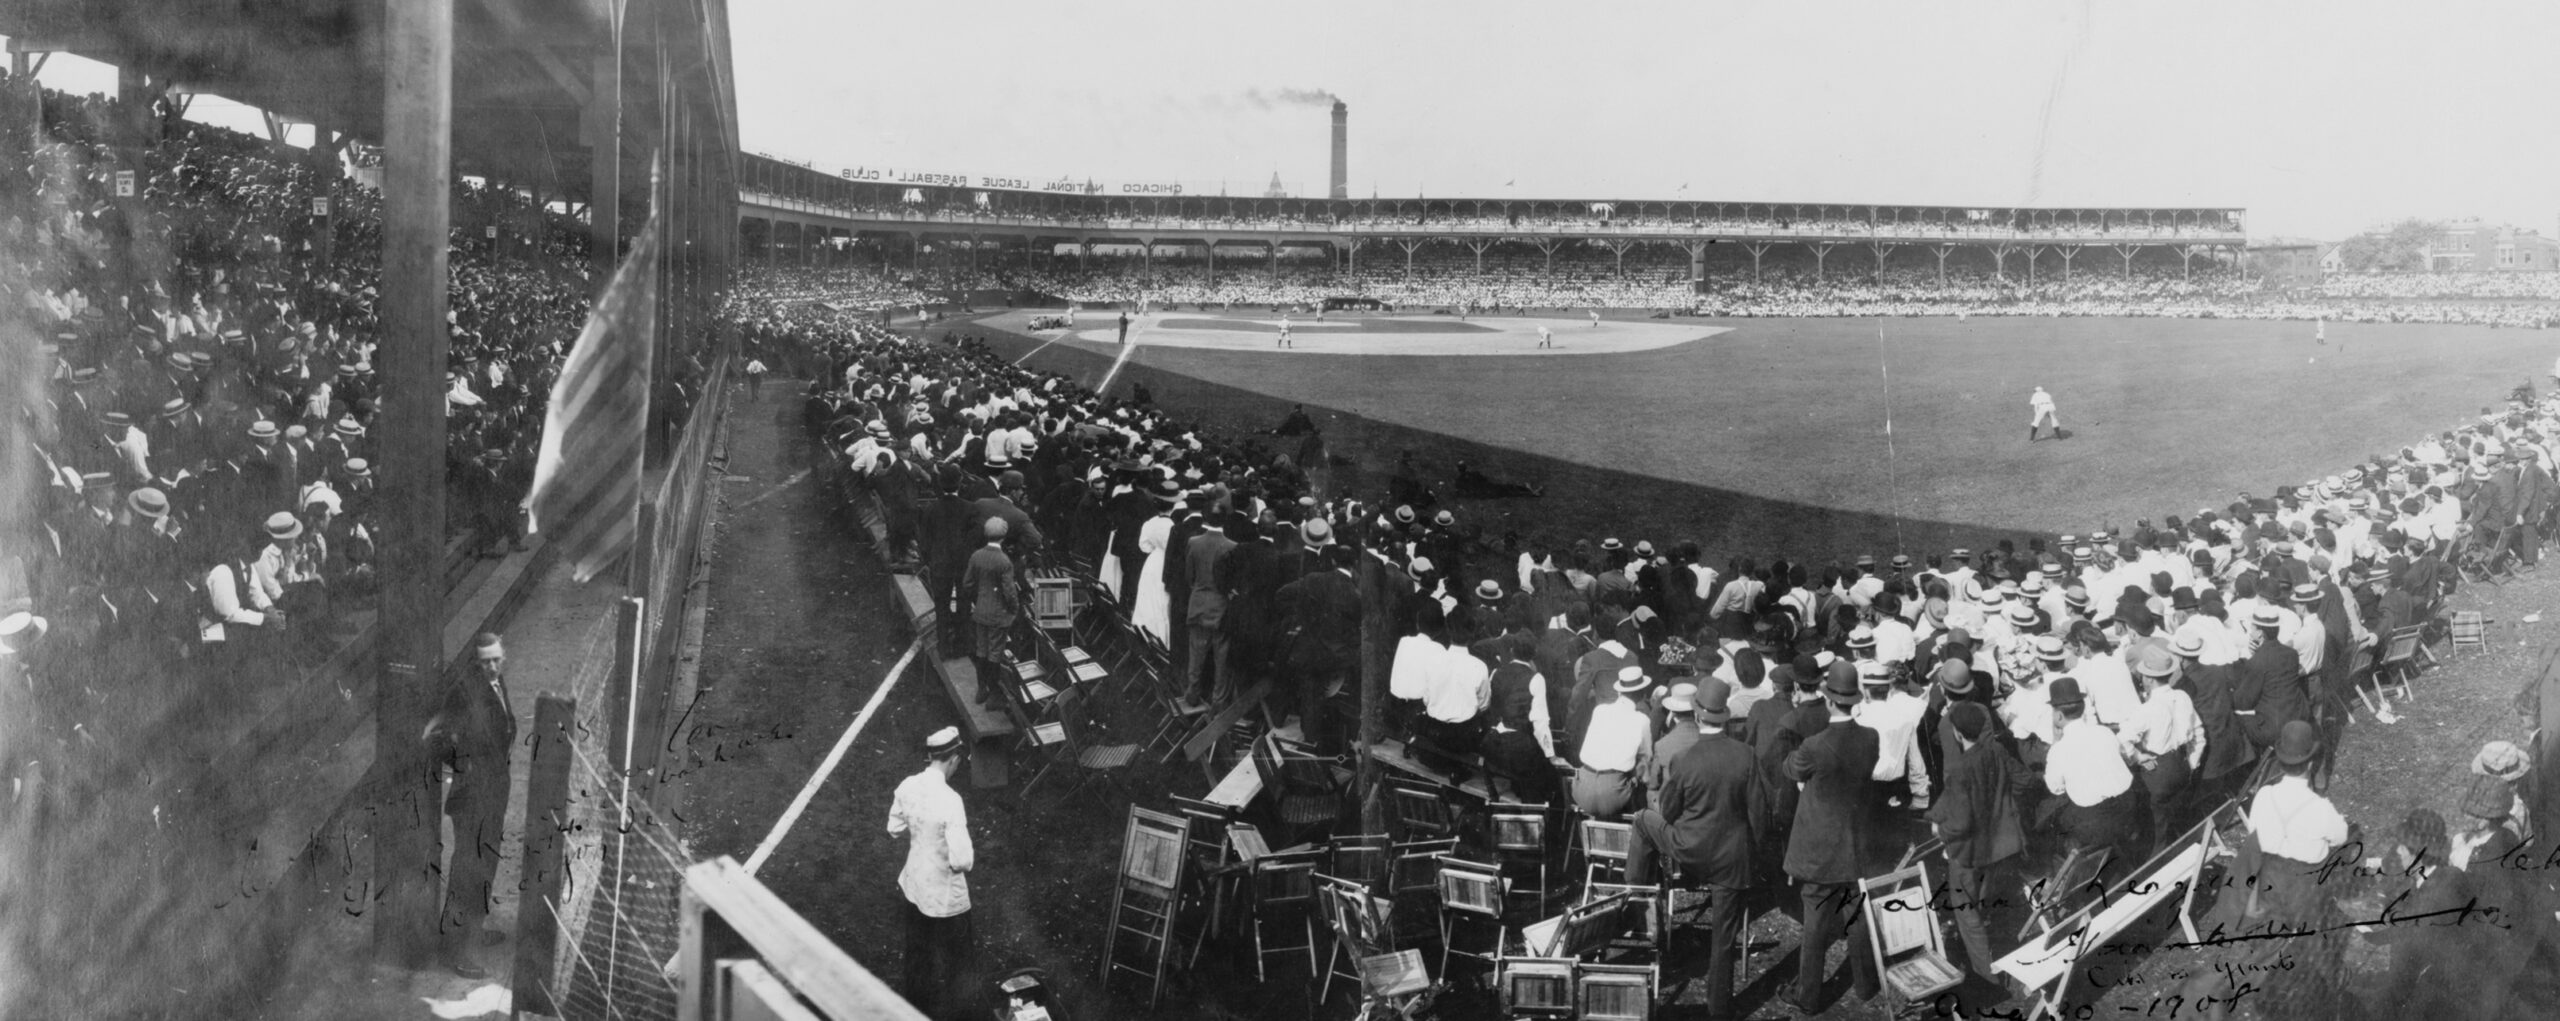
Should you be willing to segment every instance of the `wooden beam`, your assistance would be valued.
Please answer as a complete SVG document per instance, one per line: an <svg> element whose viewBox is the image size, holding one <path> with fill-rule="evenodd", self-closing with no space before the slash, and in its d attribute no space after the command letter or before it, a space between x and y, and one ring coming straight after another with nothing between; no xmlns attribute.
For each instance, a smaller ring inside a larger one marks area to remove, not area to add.
<svg viewBox="0 0 2560 1021"><path fill-rule="evenodd" d="M705 953L705 938L714 923L744 942L764 965L828 1018L891 1021L925 1021L926 1016L830 940L730 858L725 856L688 867L682 893L683 939L679 956L679 1021L706 1021L713 1017L713 983L708 981L721 953Z"/></svg>
<svg viewBox="0 0 2560 1021"><path fill-rule="evenodd" d="M441 795L424 756L421 734L444 694L442 548L445 532L445 373L448 348L447 240L450 223L453 33L453 0L405 0L386 6L383 36L384 138L380 369L386 401L380 425L385 503L391 515L384 528L381 649L384 671L377 704L376 776L393 808L372 814L376 882L384 891L375 920L375 951L386 960L412 967L425 963L437 951Z"/></svg>

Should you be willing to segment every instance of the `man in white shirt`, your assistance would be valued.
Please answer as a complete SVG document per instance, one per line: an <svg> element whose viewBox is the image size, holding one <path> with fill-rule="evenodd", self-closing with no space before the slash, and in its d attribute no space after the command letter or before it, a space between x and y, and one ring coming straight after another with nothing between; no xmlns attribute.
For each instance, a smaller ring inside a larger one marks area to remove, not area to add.
<svg viewBox="0 0 2560 1021"><path fill-rule="evenodd" d="M1616 822L1631 808L1637 791L1636 779L1650 760L1652 740L1651 721L1632 699L1650 684L1641 667L1623 666L1611 687L1601 692L1602 701L1595 705L1578 751L1580 760L1572 787L1573 803L1591 818Z"/></svg>
<svg viewBox="0 0 2560 1021"><path fill-rule="evenodd" d="M2109 645L2107 637L2093 625L2083 623L2075 626L2067 642L2068 656L2064 670L2077 680L2091 703L2091 717L2103 726L2118 730L2140 704L2132 676L2120 654Z"/></svg>
<svg viewBox="0 0 2560 1021"><path fill-rule="evenodd" d="M2320 746L2316 728L2307 721L2288 721L2280 732L2275 750L2282 777L2260 788L2249 807L2248 822L2258 853L2254 877L2234 877L2264 891L2260 899L2267 921L2290 926L2319 925L2326 896L2319 881L2332 854L2350 839L2348 822L2327 799L2311 788L2307 776ZM2249 857L2242 856L2244 871Z"/></svg>
<svg viewBox="0 0 2560 1021"><path fill-rule="evenodd" d="M1912 626L1904 621L1900 614L1902 606L1900 597L1892 593L1880 593L1875 597L1873 619L1870 625L1874 639L1876 661L1887 665L1912 663L1916 656L1917 634Z"/></svg>
<svg viewBox="0 0 2560 1021"><path fill-rule="evenodd" d="M1930 778L1917 735L1927 703L1894 683L1894 671L1878 661L1861 661L1857 666L1864 700L1851 708L1852 720L1879 733L1879 754L1873 776L1886 800L1909 798L1904 803L1915 809L1927 809Z"/></svg>
<svg viewBox="0 0 2560 1021"><path fill-rule="evenodd" d="M967 829L965 805L948 781L964 760L964 747L957 728L947 726L929 736L925 748L928 764L922 771L903 780L895 791L887 822L888 836L908 838L908 854L897 879L906 904L903 996L927 1016L942 1017L964 999L956 986L974 943L969 913L971 906L966 874L974 868L974 848Z"/></svg>
<svg viewBox="0 0 2560 1021"><path fill-rule="evenodd" d="M2048 790L2067 799L2062 812L2063 829L2073 845L2085 850L2113 847L2122 858L2138 835L2138 796L2117 735L2086 715L2086 699L2077 680L2065 676L2051 681L2047 694L2060 731L2043 767Z"/></svg>
<svg viewBox="0 0 2560 1021"><path fill-rule="evenodd" d="M2043 387L2036 386L2030 398L2032 416L2028 441L2034 442L2040 429L2046 427L2054 428L2055 438L2059 439L2061 430L2058 423L2053 398Z"/></svg>
<svg viewBox="0 0 2560 1021"><path fill-rule="evenodd" d="M1435 657L1438 664L1425 668L1429 679L1424 690L1423 714L1416 722L1417 731L1431 746L1424 750L1423 760L1448 769L1455 775L1463 775L1456 758L1476 751L1483 732L1483 713L1491 698L1490 669L1463 646L1441 646ZM1429 655L1429 650L1418 650L1416 655Z"/></svg>
<svg viewBox="0 0 2560 1021"><path fill-rule="evenodd" d="M2190 697L2172 684L2180 666L2175 654L2154 644L2139 646L2134 650L2134 672L2140 680L2142 702L2118 731L2126 750L2132 757L2151 807L2156 830L2163 834L2182 833L2186 825L2184 805L2193 776L2202 763L2207 736Z"/></svg>

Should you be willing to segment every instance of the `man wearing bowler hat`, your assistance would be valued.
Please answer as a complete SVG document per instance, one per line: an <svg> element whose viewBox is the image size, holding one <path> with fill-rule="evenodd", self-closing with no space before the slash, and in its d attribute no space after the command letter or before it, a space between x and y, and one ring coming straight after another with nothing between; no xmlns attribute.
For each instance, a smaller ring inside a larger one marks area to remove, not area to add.
<svg viewBox="0 0 2560 1021"><path fill-rule="evenodd" d="M1658 770L1662 781L1651 795L1652 805L1634 814L1628 866L1628 882L1641 885L1656 882L1657 872L1671 872L1681 887L1701 890L1709 897L1706 913L1709 930L1706 1010L1709 1017L1730 1017L1737 947L1744 917L1740 904L1758 878L1757 848L1768 821L1770 793L1751 748L1728 734L1730 687L1720 678L1708 677L1699 684L1695 694L1679 693L1665 701L1685 703L1694 716L1694 739ZM1656 863L1667 855L1671 863L1667 870Z"/></svg>
<svg viewBox="0 0 2560 1021"><path fill-rule="evenodd" d="M976 863L964 803L949 781L966 757L958 729L946 726L927 737L924 748L927 766L897 786L887 820L887 834L908 839L907 856L897 881L904 899L905 946L902 994L927 1017L955 1017L962 1000L956 989L973 944L970 891L966 877Z"/></svg>
<svg viewBox="0 0 2560 1021"><path fill-rule="evenodd" d="M2032 793L2033 777L1996 738L1994 715L1980 702L1957 701L1948 708L1945 733L1952 750L1946 760L1940 794L1926 814L1933 830L1946 847L1948 901L1972 972L1989 978L1993 956L1985 914L1993 905L1994 888L2026 845L2022 801Z"/></svg>
<svg viewBox="0 0 2560 1021"><path fill-rule="evenodd" d="M2332 854L2353 838L2348 822L2332 803L2313 789L2308 776L2319 749L2318 731L2305 719L2283 723L2274 749L2282 775L2258 790L2249 807L2250 844L2242 849L2234 874L2245 878L2224 893L2223 900L2245 906L2232 930L2253 929L2271 924L2292 928L2320 925L2331 910L2319 878Z"/></svg>
<svg viewBox="0 0 2560 1021"><path fill-rule="evenodd" d="M1852 724L1851 708L1863 698L1854 669L1828 672L1822 689L1828 725L1809 735L1785 763L1785 776L1801 787L1784 861L1785 871L1799 882L1804 930L1795 987L1787 999L1792 1007L1809 1014L1821 1013L1827 954L1834 939L1846 937L1854 993L1869 1000L1881 989L1856 891L1859 880L1882 871L1892 853L1883 846L1886 824L1872 776L1881 746L1876 731Z"/></svg>

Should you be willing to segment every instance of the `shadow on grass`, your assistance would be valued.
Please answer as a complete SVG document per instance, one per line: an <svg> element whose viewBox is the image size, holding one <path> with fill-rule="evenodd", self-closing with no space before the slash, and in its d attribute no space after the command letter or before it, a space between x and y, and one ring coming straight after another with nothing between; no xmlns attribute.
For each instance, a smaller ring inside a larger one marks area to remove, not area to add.
<svg viewBox="0 0 2560 1021"><path fill-rule="evenodd" d="M1324 481L1327 493L1382 500L1400 455L1411 451L1416 473L1479 543L1474 564L1480 571L1505 570L1516 553L1538 542L1560 549L1617 536L1629 546L1644 538L1667 550L1682 539L1698 541L1713 566L1738 557L1848 563L1861 554L1924 556L1958 547L1987 548L2007 539L2022 549L2029 533L1980 525L1844 510L1585 465L1309 405L1308 413L1321 429L1337 465ZM1133 359L1121 369L1112 394L1125 397L1142 384L1165 411L1245 437L1274 428L1296 402L1144 365ZM1062 374L1090 388L1111 370L1108 355L1053 344L1025 363L1026 368ZM1455 496L1455 467L1461 460L1498 479L1543 488L1544 497L1476 499ZM959 324L952 333L982 337L1003 358L1020 358L1041 342L977 324ZM1265 446L1294 452L1298 441L1264 435Z"/></svg>

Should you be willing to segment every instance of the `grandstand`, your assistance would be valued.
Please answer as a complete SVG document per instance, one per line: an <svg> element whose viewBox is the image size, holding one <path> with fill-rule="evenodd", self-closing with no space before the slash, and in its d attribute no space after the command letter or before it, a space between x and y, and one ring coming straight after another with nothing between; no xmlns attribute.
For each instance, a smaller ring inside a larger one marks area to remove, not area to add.
<svg viewBox="0 0 2560 1021"><path fill-rule="evenodd" d="M2527 658L2550 588L2532 572L2560 512L2560 396L2537 393L2560 274L2337 275L2299 288L2252 277L2245 210L1347 196L1338 99L1331 197L1207 195L1180 186L813 167L742 151L724 0L395 0L310 4L26 0L0 8L12 58L0 99L0 718L0 1018L521 1016L575 1019L1138 1018L1825 1016L1877 1021L1956 1005L1954 989L1837 998L1818 916L1825 886L1874 895L1842 964L1958 977L1968 1015L2100 1016L2245 969L2270 1016L2325 1016L2451 982L2425 968L2469 952L2500 967L2483 1007L2532 1016L2560 1004L2552 879L2421 872L2430 853L2550 842L2560 751L2560 674ZM1862 819L1858 835L1808 837L1818 812L1753 805L1759 865L1739 883L1634 856L1628 785L1676 811L1678 738L1701 703L1726 705L1752 793ZM1964 797L2009 811L2021 897L1967 928L1929 888L1972 870L1928 808ZM2433 949L2335 920L2452 889L2521 929ZM2333 900L2304 937L2223 947L2195 925L2267 923L2258 891L2335 852ZM2269 789L2337 803L2369 843L2289 833L2250 812ZM1899 742L1889 789L1867 761L1805 765L1807 741L1863 727ZM2044 768L2055 759L2134 775L2104 801L2143 820L2113 829ZM2123 696L2064 753L2062 671ZM2024 758L2012 784L1949 785L1945 760L1981 747ZM2060 395L2064 428L2016 439L2029 387ZM54 88L51 60L112 65L112 93ZM1794 860L1787 829L1858 859L1823 877ZM2144 979L2074 983L2102 947ZM263 135L200 119L232 103L263 118ZM2176 763L2244 744L2251 759L2181 774ZM1712 941L1737 937L1738 972L1698 967Z"/></svg>
<svg viewBox="0 0 2560 1021"><path fill-rule="evenodd" d="M2068 279L2081 256L2091 260L2080 272L2130 271L2135 258L2151 250L2175 256L2183 271L2234 261L2246 242L2243 209L1986 208L1607 199L1543 200L1439 198L1323 199L1094 194L1039 190L1030 181L960 174L919 175L909 180L858 180L756 153L742 156L740 231L749 258L816 260L821 248L864 238L902 240L914 255L930 240L1021 248L1143 245L1149 265L1156 247L1259 248L1270 268L1279 266L1284 248L1319 249L1345 272L1357 272L1363 260L1415 270L1418 253L1436 246L1458 246L1473 255L1476 269L1497 245L1526 245L1546 257L1579 246L1602 246L1618 259L1617 276L1628 253L1661 245L1687 254L1689 283L1703 284L1710 246L1729 245L1748 255L1754 280L1773 251L1810 254L1819 277L1837 252L1844 272L1861 257L1878 267L1899 253L1905 261L1933 260L1941 275L1959 252L1976 252L2032 281L2041 266Z"/></svg>

